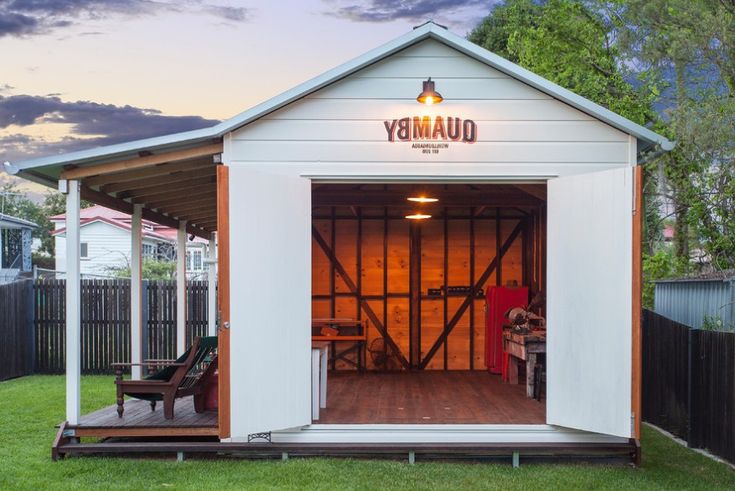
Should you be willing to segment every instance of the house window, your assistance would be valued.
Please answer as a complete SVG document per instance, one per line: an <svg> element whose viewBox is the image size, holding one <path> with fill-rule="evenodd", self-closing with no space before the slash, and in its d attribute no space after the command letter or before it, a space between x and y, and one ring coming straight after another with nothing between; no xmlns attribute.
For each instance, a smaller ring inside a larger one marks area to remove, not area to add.
<svg viewBox="0 0 735 491"><path fill-rule="evenodd" d="M187 271L202 271L202 250L195 250L193 251L187 251Z"/></svg>
<svg viewBox="0 0 735 491"><path fill-rule="evenodd" d="M84 259L88 258L89 257L88 252L88 243L84 242L80 242L80 257Z"/></svg>
<svg viewBox="0 0 735 491"><path fill-rule="evenodd" d="M156 253L156 248L154 245L150 244L143 244L142 254L144 258L149 259L155 259Z"/></svg>

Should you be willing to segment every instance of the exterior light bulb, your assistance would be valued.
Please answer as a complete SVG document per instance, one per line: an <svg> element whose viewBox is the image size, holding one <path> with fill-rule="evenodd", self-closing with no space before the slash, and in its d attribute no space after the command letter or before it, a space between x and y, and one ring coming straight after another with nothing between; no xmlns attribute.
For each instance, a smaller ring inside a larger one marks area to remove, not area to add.
<svg viewBox="0 0 735 491"><path fill-rule="evenodd" d="M425 81L423 83L423 90L418 96L416 100L420 103L427 105L432 105L437 104L443 101L443 97L435 90L435 84L430 77Z"/></svg>
<svg viewBox="0 0 735 491"><path fill-rule="evenodd" d="M430 197L422 196L418 196L416 197L411 197L407 198L408 201L420 203L433 203L439 201L437 200L439 199Z"/></svg>
<svg viewBox="0 0 735 491"><path fill-rule="evenodd" d="M419 213L415 213L415 214L406 215L405 217L406 219L417 220L421 220L431 218L431 215Z"/></svg>

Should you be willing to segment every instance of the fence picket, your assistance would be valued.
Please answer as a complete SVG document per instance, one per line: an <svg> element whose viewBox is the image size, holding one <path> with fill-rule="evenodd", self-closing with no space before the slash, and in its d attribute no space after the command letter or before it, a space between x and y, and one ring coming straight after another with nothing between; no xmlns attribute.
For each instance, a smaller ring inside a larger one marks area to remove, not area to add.
<svg viewBox="0 0 735 491"><path fill-rule="evenodd" d="M694 329L649 311L644 311L643 338L643 419L663 428L686 440L691 448L703 448L735 464L735 333Z"/></svg>
<svg viewBox="0 0 735 491"><path fill-rule="evenodd" d="M81 312L82 334L82 372L86 374L112 374L111 363L116 362L126 362L130 360L130 284L128 280L82 280L82 301ZM35 373L59 374L65 371L65 280L36 280L32 290L33 320L35 343ZM169 359L176 357L175 332L176 328L175 281L149 281L143 293L147 297L144 303L148 308L143 317L146 324L144 331L148 334L144 340L146 358ZM187 302L193 307L188 309L187 338L189 342L196 336L206 335L207 315L207 283L203 281L190 281L187 290ZM0 301L11 297L2 295ZM18 302L18 306L29 303Z"/></svg>

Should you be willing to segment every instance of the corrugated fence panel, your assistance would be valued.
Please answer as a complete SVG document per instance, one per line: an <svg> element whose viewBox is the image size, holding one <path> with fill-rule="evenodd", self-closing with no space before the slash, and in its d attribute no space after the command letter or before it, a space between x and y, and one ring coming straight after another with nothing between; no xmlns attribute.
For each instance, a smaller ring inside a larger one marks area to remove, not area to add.
<svg viewBox="0 0 735 491"><path fill-rule="evenodd" d="M702 327L705 316L715 317L719 316L727 327L735 324L735 285L732 280L694 280L660 281L655 284L655 303L654 310L661 315L680 323L697 328Z"/></svg>

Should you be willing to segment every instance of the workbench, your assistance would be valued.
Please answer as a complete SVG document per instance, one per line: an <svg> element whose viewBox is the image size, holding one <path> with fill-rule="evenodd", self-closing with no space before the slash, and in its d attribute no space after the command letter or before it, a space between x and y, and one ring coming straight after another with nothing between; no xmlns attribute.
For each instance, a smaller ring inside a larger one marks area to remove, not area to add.
<svg viewBox="0 0 735 491"><path fill-rule="evenodd" d="M509 329L505 329L503 333L503 350L509 355L508 378L509 383L514 384L518 384L519 370L519 365L521 361L525 361L526 365L526 390L528 398L533 398L535 385L534 368L537 362L537 354L546 354L546 339L545 332L534 332L527 334L514 333Z"/></svg>
<svg viewBox="0 0 735 491"><path fill-rule="evenodd" d="M329 362L332 370L335 370L337 361L340 360L355 367L359 371L364 371L366 364L367 324L365 320L327 318L325 319L312 319L312 342L327 342L331 345ZM341 351L336 350L336 343L351 343L350 347ZM322 335L321 332L325 327L336 332L332 335ZM355 353L355 360L351 359L347 356L351 353Z"/></svg>

